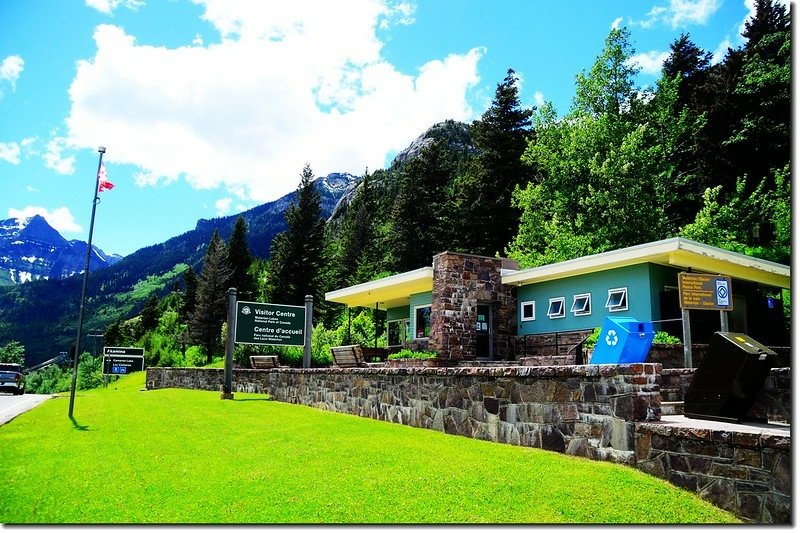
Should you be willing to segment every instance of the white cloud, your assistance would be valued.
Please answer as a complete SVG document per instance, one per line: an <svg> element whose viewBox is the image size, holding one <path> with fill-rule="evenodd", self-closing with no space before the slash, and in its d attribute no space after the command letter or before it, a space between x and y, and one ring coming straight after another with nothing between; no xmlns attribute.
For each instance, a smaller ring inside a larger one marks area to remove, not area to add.
<svg viewBox="0 0 800 533"><path fill-rule="evenodd" d="M67 207L60 207L51 211L43 207L37 206L27 206L21 209L8 208L8 218L29 218L35 215L40 215L46 219L49 225L61 233L81 233L82 227L78 225L74 217Z"/></svg>
<svg viewBox="0 0 800 533"><path fill-rule="evenodd" d="M648 52L637 54L628 59L626 63L630 65L638 66L640 68L642 73L653 75L660 75L663 64L669 56L669 52L650 51Z"/></svg>
<svg viewBox="0 0 800 533"><path fill-rule="evenodd" d="M11 87L12 91L16 91L16 83L24 69L24 60L21 56L15 55L10 55L3 59L2 63L0 63L0 79L6 81Z"/></svg>
<svg viewBox="0 0 800 533"><path fill-rule="evenodd" d="M20 145L16 142L4 143L0 142L0 160L3 160L13 165L17 165L21 162L20 157L21 150Z"/></svg>
<svg viewBox="0 0 800 533"><path fill-rule="evenodd" d="M674 29L691 25L705 25L709 19L721 6L723 0L669 0L668 6L654 6L647 14L645 20L631 21L631 25L637 25L644 28L648 28L659 22L670 25Z"/></svg>
<svg viewBox="0 0 800 533"><path fill-rule="evenodd" d="M721 42L713 53L711 63L713 64L717 64L723 61L728 49L733 47L733 46L730 40L726 38Z"/></svg>
<svg viewBox="0 0 800 533"><path fill-rule="evenodd" d="M618 17L613 21L611 25L611 29L618 29L623 20L623 17Z"/></svg>
<svg viewBox="0 0 800 533"><path fill-rule="evenodd" d="M540 91L536 91L534 95L534 101L537 108L541 108L545 103L545 99L543 93Z"/></svg>
<svg viewBox="0 0 800 533"><path fill-rule="evenodd" d="M231 197L228 197L217 200L215 203L216 213L219 216L224 216L230 212L233 200Z"/></svg>
<svg viewBox="0 0 800 533"><path fill-rule="evenodd" d="M145 5L144 0L85 0L86 5L103 13L110 15L121 5L126 8L136 10Z"/></svg>
<svg viewBox="0 0 800 533"><path fill-rule="evenodd" d="M43 156L46 167L51 169L59 174L66 175L72 175L75 171L75 155L65 157L61 154L68 149L68 140L64 137L55 136L55 132L51 132L52 137L46 146L46 151Z"/></svg>
<svg viewBox="0 0 800 533"><path fill-rule="evenodd" d="M67 121L69 144L79 148L94 148L99 142L108 147L107 160L138 165L142 172L141 184L184 178L197 189L225 186L230 190L244 190L247 201L268 201L294 189L306 161L318 175L339 171L361 174L364 168L383 168L388 153L399 151L433 123L447 119L470 121L476 115L468 101L468 92L479 83L477 65L485 51L478 48L425 63L412 75L402 73L380 56L382 44L375 33L382 23L402 15L379 0L352 1L345 10L336 2L295 1L282 3L223 0L193 0L206 6L204 16L222 34L221 42L205 46L193 45L170 49L136 44L136 38L115 25L99 25L94 35L98 51L93 59L80 62L70 90L72 105Z"/></svg>

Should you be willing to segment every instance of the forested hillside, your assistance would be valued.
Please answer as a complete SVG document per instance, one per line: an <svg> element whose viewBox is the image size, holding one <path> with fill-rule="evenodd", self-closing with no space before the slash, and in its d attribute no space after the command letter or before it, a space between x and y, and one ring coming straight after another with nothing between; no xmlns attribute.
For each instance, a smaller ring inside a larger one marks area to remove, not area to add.
<svg viewBox="0 0 800 533"><path fill-rule="evenodd" d="M235 219L200 223L191 238L146 248L91 279L89 330L108 328L105 342L146 343L152 364L185 362L193 347L204 346L197 361L221 352L223 314L214 309L232 279L255 299L300 305L305 294L315 295L315 362L324 363L325 346L347 340L342 336L347 320L344 310L323 301L324 292L430 264L433 255L446 250L513 257L525 268L676 236L787 264L790 258L791 210L791 29L787 8L773 0L756 0L756 15L745 24L744 43L716 63L685 34L670 45L671 52L655 87L638 87L631 34L624 28L613 29L599 46L595 62L576 75L572 107L561 117L549 102L536 109L524 109L519 101L517 73L509 69L484 114L470 125L450 121L435 125L397 156L389 168L367 171L342 197L335 210L312 184L313 170L305 168L296 194L287 198L280 223L246 215L239 231L248 236L235 245L231 236ZM21 340L38 354L48 345L69 343L77 312L78 287L72 279L55 284L28 284L17 291L0 292L0 341ZM374 334L372 310L352 318L351 328L367 340ZM152 268L150 278L119 269L137 262ZM197 304L215 319L201 325ZM147 299L147 312L131 321ZM49 339L32 330L46 331Z"/></svg>

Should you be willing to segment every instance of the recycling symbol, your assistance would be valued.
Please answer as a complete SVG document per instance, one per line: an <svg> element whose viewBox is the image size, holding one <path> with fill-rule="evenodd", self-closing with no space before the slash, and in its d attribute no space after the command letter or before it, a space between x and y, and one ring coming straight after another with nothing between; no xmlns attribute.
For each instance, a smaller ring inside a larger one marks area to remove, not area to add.
<svg viewBox="0 0 800 533"><path fill-rule="evenodd" d="M606 344L609 346L616 346L618 342L618 336L616 331L612 329L607 332L605 339Z"/></svg>

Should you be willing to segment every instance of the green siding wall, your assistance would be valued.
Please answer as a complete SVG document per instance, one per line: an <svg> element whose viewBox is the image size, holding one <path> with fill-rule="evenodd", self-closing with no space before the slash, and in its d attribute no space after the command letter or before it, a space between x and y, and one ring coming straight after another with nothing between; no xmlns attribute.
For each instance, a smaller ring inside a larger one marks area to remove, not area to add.
<svg viewBox="0 0 800 533"><path fill-rule="evenodd" d="M387 309L387 321L406 319L410 318L410 310L409 306L401 306Z"/></svg>
<svg viewBox="0 0 800 533"><path fill-rule="evenodd" d="M641 321L653 321L651 294L650 267L648 263L550 281L520 286L518 290L518 317L522 317L521 304L531 300L535 301L536 319L532 321L522 321L518 318L518 331L519 335L567 331L600 327L606 316L629 316ZM628 310L610 313L605 307L609 289L628 287ZM591 314L586 316L575 316L570 312L574 295L591 293ZM565 318L550 319L547 315L549 298L565 297Z"/></svg>
<svg viewBox="0 0 800 533"><path fill-rule="evenodd" d="M412 339L416 328L414 308L418 306L431 305L432 303L432 290L427 292L414 294L410 294L410 304L409 309L411 321L411 325Z"/></svg>

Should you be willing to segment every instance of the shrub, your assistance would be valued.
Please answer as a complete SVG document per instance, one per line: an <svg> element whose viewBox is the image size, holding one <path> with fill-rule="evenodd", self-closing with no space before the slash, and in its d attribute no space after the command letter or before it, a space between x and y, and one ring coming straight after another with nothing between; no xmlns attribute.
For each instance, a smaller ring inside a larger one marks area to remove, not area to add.
<svg viewBox="0 0 800 533"><path fill-rule="evenodd" d="M680 344L681 340L677 337L671 335L664 331L657 331L654 337L653 343L668 344Z"/></svg>
<svg viewBox="0 0 800 533"><path fill-rule="evenodd" d="M426 351L416 351L406 348L405 348L397 352L389 355L389 359L404 359L408 358L417 359L432 359L438 357L438 355L436 352Z"/></svg>

